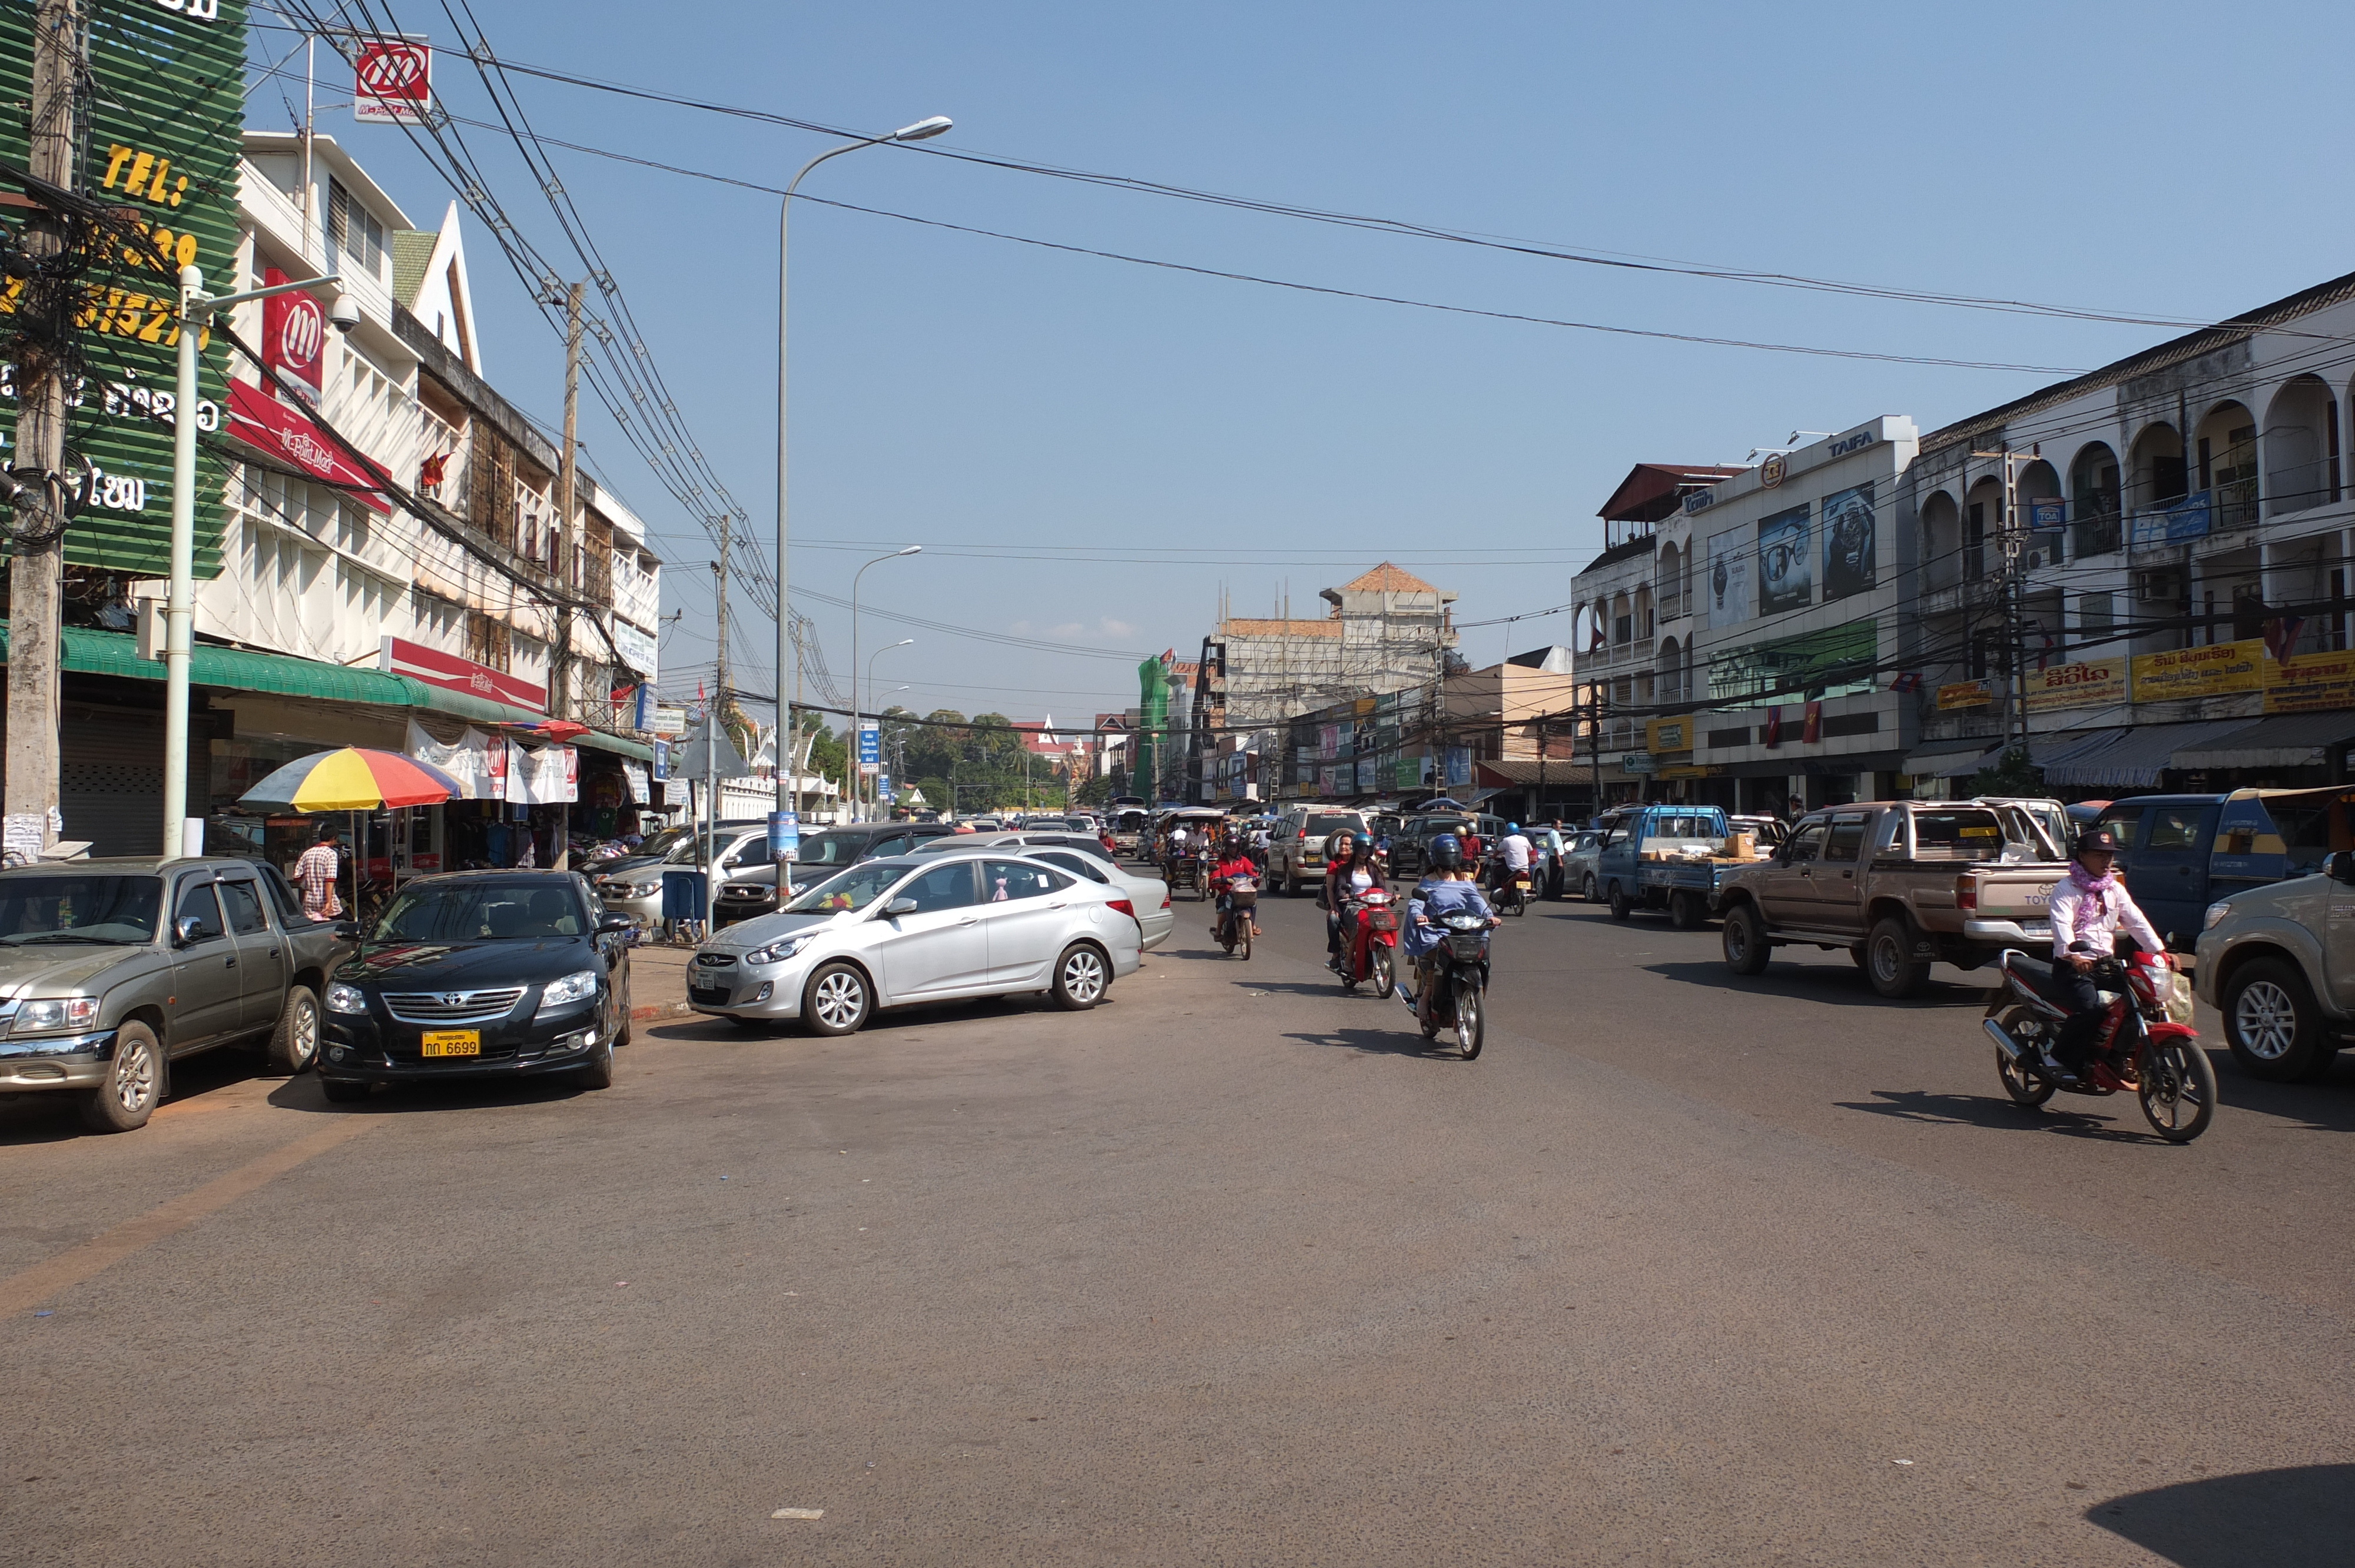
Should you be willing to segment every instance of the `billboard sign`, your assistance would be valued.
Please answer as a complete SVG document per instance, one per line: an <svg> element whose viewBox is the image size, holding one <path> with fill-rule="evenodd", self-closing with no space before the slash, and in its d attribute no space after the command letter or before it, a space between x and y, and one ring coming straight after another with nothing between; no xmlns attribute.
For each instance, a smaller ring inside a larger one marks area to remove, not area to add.
<svg viewBox="0 0 2355 1568"><path fill-rule="evenodd" d="M419 40L378 37L359 40L355 58L354 112L357 122L419 125L430 123L432 105L432 48Z"/></svg>
<svg viewBox="0 0 2355 1568"><path fill-rule="evenodd" d="M301 291L272 296L263 301L264 319L262 351L266 366L282 373L281 385L291 385L310 408L317 408L322 394L324 352L326 335L326 319L317 301L307 292ZM293 281L274 266L264 270L263 285L277 286Z"/></svg>
<svg viewBox="0 0 2355 1568"><path fill-rule="evenodd" d="M1764 616L1806 608L1813 599L1813 567L1810 549L1810 509L1804 505L1761 520L1756 526L1759 589L1758 612Z"/></svg>
<svg viewBox="0 0 2355 1568"><path fill-rule="evenodd" d="M343 446L325 434L305 414L250 382L233 381L229 386L229 433L266 458L293 464L323 484L337 488L381 515L389 515L392 507L375 488L378 479L355 464Z"/></svg>
<svg viewBox="0 0 2355 1568"><path fill-rule="evenodd" d="M870 769L879 764L879 720L860 720L858 727L857 759L862 768Z"/></svg>
<svg viewBox="0 0 2355 1568"><path fill-rule="evenodd" d="M1827 603L1870 589L1877 580L1876 524L1872 484L1868 482L1828 495L1822 503L1823 601Z"/></svg>
<svg viewBox="0 0 2355 1568"><path fill-rule="evenodd" d="M1707 585L1708 623L1714 629L1740 624L1751 618L1754 610L1753 567L1755 535L1749 528L1734 528L1718 534L1708 541L1709 562Z"/></svg>
<svg viewBox="0 0 2355 1568"><path fill-rule="evenodd" d="M387 636L380 644L379 669L388 673L404 675L430 685L539 712L546 712L547 688L483 664L401 639Z"/></svg>
<svg viewBox="0 0 2355 1568"><path fill-rule="evenodd" d="M74 465L97 471L91 497L62 541L66 564L135 577L165 577L170 568L177 269L194 263L225 293L239 279L240 159L245 113L246 0L184 0L183 4L84 5L78 9L87 38L87 89L79 95L80 192L119 217L91 247L86 270L70 281L82 382L67 405L64 443ZM0 120L0 164L22 170L32 164L24 105L30 101L36 6L27 3L0 7L0 97L19 107ZM195 496L195 576L205 580L219 575L226 461L208 440L199 443ZM205 438L219 432L228 395L229 344L218 329L200 342L195 425ZM13 464L17 406L13 366L0 366L0 462ZM14 339L27 281L0 277L0 339Z"/></svg>

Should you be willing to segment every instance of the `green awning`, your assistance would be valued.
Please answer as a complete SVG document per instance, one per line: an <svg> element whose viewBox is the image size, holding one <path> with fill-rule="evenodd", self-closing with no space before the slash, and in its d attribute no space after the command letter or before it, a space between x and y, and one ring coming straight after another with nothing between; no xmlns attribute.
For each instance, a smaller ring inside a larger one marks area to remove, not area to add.
<svg viewBox="0 0 2355 1568"><path fill-rule="evenodd" d="M410 677L363 667L343 666L277 654L201 644L191 650L190 684L302 697L332 702L422 709L495 725L530 725L545 717L532 711L437 686ZM165 664L140 657L133 635L70 626L64 630L61 666L67 672L162 682L165 679ZM649 747L592 730L574 741L645 761L654 756ZM6 662L8 624L0 620L0 662Z"/></svg>

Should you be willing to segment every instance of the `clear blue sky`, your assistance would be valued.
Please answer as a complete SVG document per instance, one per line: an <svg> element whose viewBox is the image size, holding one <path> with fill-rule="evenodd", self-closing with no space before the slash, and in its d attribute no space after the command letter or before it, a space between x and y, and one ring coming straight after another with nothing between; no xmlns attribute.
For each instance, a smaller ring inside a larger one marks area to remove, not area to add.
<svg viewBox="0 0 2355 1568"><path fill-rule="evenodd" d="M987 5L490 4L475 14L507 58L874 132L941 113L958 125L938 146L1560 245L2165 316L2218 318L2350 269L2343 91L2355 11L2343 5L1867 6ZM928 548L867 574L866 603L943 623L1141 653L1197 648L1226 588L1239 613L1317 612L1316 591L1387 556L1459 592L1465 621L1559 605L1601 535L1593 512L1634 461L1733 461L1791 432L1905 412L1927 428L2021 394L2050 377L1681 345L1327 298L1063 254L810 205L794 217L793 578L840 597L864 546ZM1940 357L2089 367L2173 334L2160 328L2040 319L1603 270L1116 192L885 147L826 164L805 194L1070 244L1416 300L1664 330ZM773 525L774 199L561 152L555 156L708 454L764 533ZM864 646L917 637L877 666L910 706L1073 719L1135 701L1134 662L989 644L870 616ZM828 143L819 136L519 78L519 94L539 132L773 185ZM711 659L708 545L596 412L583 425L600 469L655 524L668 560L667 687ZM538 416L559 410L562 354L484 233L468 230L491 379ZM397 130L322 120L423 223L449 198ZM462 129L510 210L545 249L559 237L516 156L494 133ZM1473 662L1569 636L1568 616L1466 633ZM488 117L469 66L442 59L437 83L453 112ZM748 622L736 641L743 685L765 685L773 632ZM811 602L837 675L849 667L847 615ZM403 0L398 25L447 41L441 8ZM254 125L287 123L274 82L250 98Z"/></svg>

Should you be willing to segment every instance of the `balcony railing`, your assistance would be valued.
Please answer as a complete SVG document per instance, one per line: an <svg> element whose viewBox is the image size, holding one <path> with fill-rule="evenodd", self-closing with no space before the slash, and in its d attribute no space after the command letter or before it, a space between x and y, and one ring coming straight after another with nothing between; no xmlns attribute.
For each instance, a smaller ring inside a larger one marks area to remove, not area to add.
<svg viewBox="0 0 2355 1568"><path fill-rule="evenodd" d="M2072 503L2071 555L2076 557L2115 552L2125 543L2119 494L2116 491L2081 491Z"/></svg>

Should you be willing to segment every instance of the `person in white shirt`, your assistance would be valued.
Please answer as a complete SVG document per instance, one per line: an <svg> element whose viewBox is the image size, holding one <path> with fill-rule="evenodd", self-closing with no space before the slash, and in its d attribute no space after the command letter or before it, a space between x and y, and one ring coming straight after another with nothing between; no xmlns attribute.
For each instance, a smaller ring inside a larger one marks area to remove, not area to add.
<svg viewBox="0 0 2355 1568"><path fill-rule="evenodd" d="M2074 1077L2084 1074L2088 1052L2104 1011L2091 971L2100 960L2112 958L2122 926L2146 951L2164 952L2164 941L2113 872L2118 843L2113 832L2098 826L2079 835L2068 874L2055 884L2047 905L2052 936L2054 966L2053 1000L2072 1006L2073 1013L2055 1034L2050 1063Z"/></svg>

